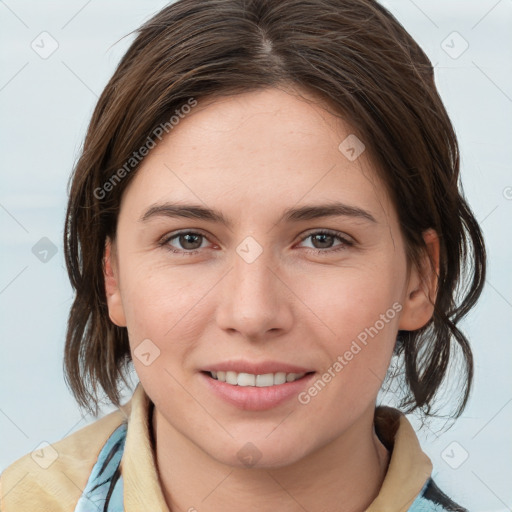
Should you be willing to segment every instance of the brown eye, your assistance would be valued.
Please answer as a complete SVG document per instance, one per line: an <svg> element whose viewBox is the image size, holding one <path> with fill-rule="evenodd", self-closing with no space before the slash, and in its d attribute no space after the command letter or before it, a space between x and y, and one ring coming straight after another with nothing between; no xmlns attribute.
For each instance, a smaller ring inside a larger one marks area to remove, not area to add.
<svg viewBox="0 0 512 512"><path fill-rule="evenodd" d="M316 235L311 235L311 238L315 247L316 248L321 249L325 248L329 248L332 246L335 237L331 235L325 234L314 234Z"/></svg>
<svg viewBox="0 0 512 512"><path fill-rule="evenodd" d="M204 248L203 242L207 242L206 236L198 232L184 231L167 236L159 242L160 245L175 253L179 253L191 255L197 253L199 249Z"/></svg>
<svg viewBox="0 0 512 512"><path fill-rule="evenodd" d="M181 246L181 248L191 250L200 248L203 236L199 234L185 233L186 234L181 234L176 237L178 241ZM199 239L199 245L197 244Z"/></svg>
<svg viewBox="0 0 512 512"><path fill-rule="evenodd" d="M354 242L341 232L321 231L316 231L309 234L302 239L302 241L311 240L312 245L308 250L313 250L317 253L331 253L340 250L348 249L350 247L354 245Z"/></svg>

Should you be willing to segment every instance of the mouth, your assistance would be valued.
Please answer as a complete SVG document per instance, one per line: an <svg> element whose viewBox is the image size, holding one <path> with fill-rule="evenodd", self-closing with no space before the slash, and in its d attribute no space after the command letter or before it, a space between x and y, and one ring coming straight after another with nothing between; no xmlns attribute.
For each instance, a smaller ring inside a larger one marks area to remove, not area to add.
<svg viewBox="0 0 512 512"><path fill-rule="evenodd" d="M220 398L224 403L243 411L267 411L286 403L291 403L314 379L315 371L305 371L301 372L281 371L262 373L237 372L233 370L222 370L216 369L199 371L206 389L214 397ZM298 370L302 368L287 368Z"/></svg>
<svg viewBox="0 0 512 512"><path fill-rule="evenodd" d="M284 385L284 384L297 381L314 372L293 373L279 372L274 373L256 374L241 372L240 373L233 371L205 371L204 373L212 379L234 386L247 387L257 387L261 388Z"/></svg>

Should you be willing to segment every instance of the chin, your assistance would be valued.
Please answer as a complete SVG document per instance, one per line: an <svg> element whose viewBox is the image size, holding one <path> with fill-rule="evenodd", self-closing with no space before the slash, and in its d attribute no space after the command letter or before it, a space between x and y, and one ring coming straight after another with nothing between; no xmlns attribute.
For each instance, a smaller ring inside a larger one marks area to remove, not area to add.
<svg viewBox="0 0 512 512"><path fill-rule="evenodd" d="M225 465L236 468L251 469L275 469L288 466L294 464L307 455L304 449L304 441L299 439L295 440L287 438L285 443L283 438L277 438L271 441L263 439L259 436L252 436L253 442L250 436L245 436L245 441L232 440L228 445L224 445L220 450L218 445L210 451L206 447L205 452L209 454L212 458Z"/></svg>

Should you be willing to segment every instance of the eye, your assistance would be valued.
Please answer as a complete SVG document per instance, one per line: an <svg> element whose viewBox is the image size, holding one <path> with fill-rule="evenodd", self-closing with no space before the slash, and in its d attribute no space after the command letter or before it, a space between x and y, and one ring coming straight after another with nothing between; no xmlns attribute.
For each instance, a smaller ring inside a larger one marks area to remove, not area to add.
<svg viewBox="0 0 512 512"><path fill-rule="evenodd" d="M159 245L174 253L185 255L193 255L199 252L207 246L208 240L204 234L200 232L187 230L167 235L159 241ZM346 234L340 232L328 230L318 230L310 233L301 239L301 242L311 239L313 246L307 249L317 254L322 253L331 253L347 249L355 244ZM338 244L334 243L338 240Z"/></svg>
<svg viewBox="0 0 512 512"><path fill-rule="evenodd" d="M311 250L318 254L321 253L330 253L346 249L354 245L353 241L349 239L346 235L340 232L328 230L321 230L319 231L311 232L302 239L302 242L311 239L313 246L310 250ZM336 245L332 246L336 240L340 242Z"/></svg>
<svg viewBox="0 0 512 512"><path fill-rule="evenodd" d="M160 246L163 246L172 252L190 255L196 254L201 249L205 247L202 244L207 241L206 236L200 232L190 231L181 231L183 232L174 233L163 238L159 243Z"/></svg>

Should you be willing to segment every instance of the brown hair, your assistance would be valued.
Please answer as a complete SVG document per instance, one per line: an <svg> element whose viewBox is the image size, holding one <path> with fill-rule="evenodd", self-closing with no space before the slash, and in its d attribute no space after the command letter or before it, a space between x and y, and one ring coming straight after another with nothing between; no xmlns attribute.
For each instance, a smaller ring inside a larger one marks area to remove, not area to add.
<svg viewBox="0 0 512 512"><path fill-rule="evenodd" d="M401 403L407 413L419 407L427 416L457 345L462 356L459 369L465 381L454 417L461 415L469 396L473 375L473 357L468 341L455 324L473 307L483 288L485 273L485 250L481 231L459 188L459 151L456 135L435 86L432 63L394 16L374 0L178 0L155 15L137 31L137 36L102 93L92 117L81 154L71 178L64 237L66 264L76 295L69 316L64 363L66 380L79 405L98 415L98 384L113 404L120 405L119 384L131 359L126 328L119 328L109 320L103 277L103 259L106 236L115 239L117 218L123 191L135 174L138 164L130 159L150 140L156 128L166 124L173 112L192 98L219 97L271 87L293 87L312 93L350 123L367 150L389 192L399 218L407 248L408 261L417 264L424 248L422 233L432 227L440 236L440 265L433 319L423 328L409 333L400 332L395 349L396 356L403 359L407 392Z"/></svg>

